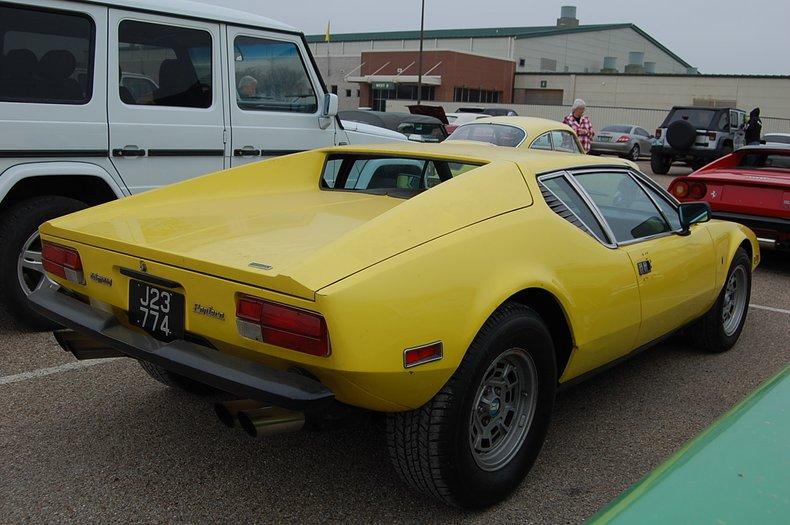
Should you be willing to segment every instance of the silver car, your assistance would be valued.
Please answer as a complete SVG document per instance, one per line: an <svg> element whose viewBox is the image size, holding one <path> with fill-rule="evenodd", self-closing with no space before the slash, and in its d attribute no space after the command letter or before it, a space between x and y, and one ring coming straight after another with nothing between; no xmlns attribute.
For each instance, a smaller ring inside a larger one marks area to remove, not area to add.
<svg viewBox="0 0 790 525"><path fill-rule="evenodd" d="M603 128L599 133L595 135L591 144L591 153L596 154L601 154L605 153L614 154L636 161L644 154L649 156L653 137L643 128L631 125L611 125Z"/></svg>

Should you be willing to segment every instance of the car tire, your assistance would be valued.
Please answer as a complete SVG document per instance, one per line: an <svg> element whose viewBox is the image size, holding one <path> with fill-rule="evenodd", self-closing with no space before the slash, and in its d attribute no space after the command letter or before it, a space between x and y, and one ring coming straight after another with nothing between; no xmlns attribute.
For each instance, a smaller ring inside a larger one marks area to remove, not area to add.
<svg viewBox="0 0 790 525"><path fill-rule="evenodd" d="M14 205L6 211L0 219L0 294L9 312L24 328L42 331L55 329L58 325L33 310L27 297L34 290L46 285L57 286L46 278L40 265L40 239L38 235L38 227L46 221L86 208L86 204L78 200L61 196L49 195L26 199ZM30 256L24 257L22 252L27 252Z"/></svg>
<svg viewBox="0 0 790 525"><path fill-rule="evenodd" d="M143 370L152 378L158 382L169 387L179 389L191 394L204 396L213 394L219 391L212 387L172 372L152 363L145 361L138 361Z"/></svg>
<svg viewBox="0 0 790 525"><path fill-rule="evenodd" d="M507 497L521 482L535 461L548 429L557 381L554 349L551 336L539 315L531 309L517 303L506 303L489 318L472 343L458 368L448 382L428 403L416 410L387 414L387 441L391 461L400 478L413 489L458 507L474 509L487 507ZM497 390L503 381L512 386L507 389ZM524 421L524 426L513 426L515 421ZM512 428L503 431L508 420Z"/></svg>
<svg viewBox="0 0 790 525"><path fill-rule="evenodd" d="M638 144L635 144L631 149L624 157L635 162L639 160L641 155L640 148Z"/></svg>
<svg viewBox="0 0 790 525"><path fill-rule="evenodd" d="M741 333L747 317L751 288L751 261L748 254L743 248L738 248L731 264L723 287L711 309L697 322L690 328L693 343L701 349L714 353L720 353L729 350L737 341Z"/></svg>
<svg viewBox="0 0 790 525"><path fill-rule="evenodd" d="M664 175L668 173L671 167L672 161L672 157L664 155L657 154L653 154L651 157L651 169L654 174Z"/></svg>

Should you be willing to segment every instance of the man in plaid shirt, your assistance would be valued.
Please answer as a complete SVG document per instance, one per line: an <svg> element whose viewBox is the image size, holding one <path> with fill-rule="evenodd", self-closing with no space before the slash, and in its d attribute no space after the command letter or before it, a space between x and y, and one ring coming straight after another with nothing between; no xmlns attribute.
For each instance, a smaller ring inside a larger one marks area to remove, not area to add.
<svg viewBox="0 0 790 525"><path fill-rule="evenodd" d="M577 135L586 153L590 152L592 138L596 135L588 116L583 116L586 108L585 102L581 99L576 99L573 104L570 114L563 119L563 123L571 127Z"/></svg>

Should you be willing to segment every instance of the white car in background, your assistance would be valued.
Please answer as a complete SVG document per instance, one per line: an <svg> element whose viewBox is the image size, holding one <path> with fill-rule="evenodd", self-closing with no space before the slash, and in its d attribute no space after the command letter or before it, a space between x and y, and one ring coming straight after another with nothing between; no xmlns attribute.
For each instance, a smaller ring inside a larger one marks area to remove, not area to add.
<svg viewBox="0 0 790 525"><path fill-rule="evenodd" d="M762 139L767 144L790 144L790 133L770 133L764 135Z"/></svg>
<svg viewBox="0 0 790 525"><path fill-rule="evenodd" d="M459 126L476 120L489 117L491 115L480 113L463 112L459 113L446 113L446 117L449 123L445 125L445 129L448 135L452 133Z"/></svg>

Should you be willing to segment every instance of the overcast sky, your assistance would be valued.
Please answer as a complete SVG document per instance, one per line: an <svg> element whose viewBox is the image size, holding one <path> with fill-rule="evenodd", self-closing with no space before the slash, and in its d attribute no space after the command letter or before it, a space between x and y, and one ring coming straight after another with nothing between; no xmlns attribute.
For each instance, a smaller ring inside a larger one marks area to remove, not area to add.
<svg viewBox="0 0 790 525"><path fill-rule="evenodd" d="M635 23L672 51L704 73L761 74L790 74L790 0L481 0L426 0L426 29L552 25L558 17L561 5L577 5L580 24L621 23ZM419 29L419 0L216 0L201 0L207 3L235 8L270 17L296 27L308 34L325 32L328 20L334 33Z"/></svg>

